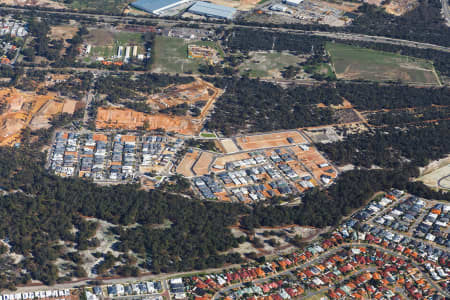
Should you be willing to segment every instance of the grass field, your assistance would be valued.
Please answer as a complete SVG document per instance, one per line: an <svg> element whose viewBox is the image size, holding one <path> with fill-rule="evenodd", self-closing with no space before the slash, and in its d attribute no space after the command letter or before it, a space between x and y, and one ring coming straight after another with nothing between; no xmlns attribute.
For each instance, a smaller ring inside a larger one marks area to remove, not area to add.
<svg viewBox="0 0 450 300"><path fill-rule="evenodd" d="M279 77L282 70L286 67L291 66L295 66L302 61L299 57L285 52L252 52L250 54L251 58L240 65L239 69L241 74L248 73L250 77Z"/></svg>
<svg viewBox="0 0 450 300"><path fill-rule="evenodd" d="M364 79L374 81L399 81L408 83L439 84L439 81L434 71L432 63L426 60L410 57L388 52L379 51L342 44L336 43L327 43L326 48L330 55L336 74L338 78L351 80L360 79Z"/></svg>
<svg viewBox="0 0 450 300"><path fill-rule="evenodd" d="M204 133L200 133L201 138L202 137L209 138L216 138L216 135L213 133L208 133L202 132Z"/></svg>
<svg viewBox="0 0 450 300"><path fill-rule="evenodd" d="M121 32L113 32L105 30L93 30L86 39L86 43L90 44L92 47L90 55L92 57L96 57L100 56L106 59L111 57L117 55L118 47L122 45L124 47L138 45L138 54L144 53L145 51L143 44L144 42L142 33L119 31Z"/></svg>
<svg viewBox="0 0 450 300"><path fill-rule="evenodd" d="M156 36L153 51L153 70L157 71L173 73L197 73L200 65L205 63L205 61L201 59L189 59L187 56L187 48L189 44L193 44L203 46L209 46L218 50L219 56L223 57L224 55L223 51L218 44L210 41L202 41L188 42L182 39L162 36Z"/></svg>
<svg viewBox="0 0 450 300"><path fill-rule="evenodd" d="M108 14L108 13L121 14L125 7L128 5L129 1L119 0L93 0L95 1L89 0L73 0L68 6L73 9L80 10L84 10L101 11Z"/></svg>

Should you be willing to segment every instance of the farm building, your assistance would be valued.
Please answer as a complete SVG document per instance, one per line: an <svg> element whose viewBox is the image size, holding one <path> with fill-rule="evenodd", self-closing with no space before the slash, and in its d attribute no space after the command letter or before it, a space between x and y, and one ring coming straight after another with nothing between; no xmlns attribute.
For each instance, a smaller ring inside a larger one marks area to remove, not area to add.
<svg viewBox="0 0 450 300"><path fill-rule="evenodd" d="M191 1L189 0L139 0L133 3L130 5L138 9L157 15L161 14L163 11L176 6Z"/></svg>
<svg viewBox="0 0 450 300"><path fill-rule="evenodd" d="M299 4L303 2L303 0L283 0L283 4L284 3L291 6L298 6Z"/></svg>
<svg viewBox="0 0 450 300"><path fill-rule="evenodd" d="M232 19L235 13L236 13L236 9L234 8L214 4L207 2L199 1L190 7L188 11L191 13L205 16L209 17L227 19Z"/></svg>

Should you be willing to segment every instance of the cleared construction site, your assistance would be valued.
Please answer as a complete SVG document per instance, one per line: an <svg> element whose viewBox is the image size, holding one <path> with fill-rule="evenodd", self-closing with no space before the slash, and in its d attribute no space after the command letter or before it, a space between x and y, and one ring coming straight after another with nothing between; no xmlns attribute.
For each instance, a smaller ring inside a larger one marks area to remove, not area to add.
<svg viewBox="0 0 450 300"><path fill-rule="evenodd" d="M77 107L78 101L57 97L56 93L49 93L46 95L38 95L33 92L26 92L17 90L13 88L0 89L0 104L2 108L0 118L0 145L11 145L20 141L22 136L22 130L28 127L32 130L36 130L50 127L52 118L58 114L62 113L73 114Z"/></svg>
<svg viewBox="0 0 450 300"><path fill-rule="evenodd" d="M147 103L152 109L161 110L176 106L184 103L190 106L201 106L200 113L196 116L187 115L185 116L179 116L161 113L150 114L136 111L131 109L119 108L99 108L97 114L96 125L97 129L118 129L135 130L139 129L148 130L155 130L159 129L168 132L173 132L185 135L197 135L200 131L205 118L211 109L216 99L224 92L211 84L200 79L195 79L197 80L189 84L169 86L160 93L151 95L147 101Z"/></svg>

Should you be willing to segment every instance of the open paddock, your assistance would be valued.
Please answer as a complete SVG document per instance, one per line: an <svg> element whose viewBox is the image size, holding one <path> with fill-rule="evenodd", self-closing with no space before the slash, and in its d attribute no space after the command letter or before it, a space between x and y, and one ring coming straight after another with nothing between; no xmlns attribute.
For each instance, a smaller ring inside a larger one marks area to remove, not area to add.
<svg viewBox="0 0 450 300"><path fill-rule="evenodd" d="M231 162L240 160L244 160L250 158L250 155L247 153L237 153L239 154L234 154L221 156L216 159L213 164L213 169L213 170L218 171L220 171L218 169L214 168L215 165L221 166L225 166L225 164Z"/></svg>
<svg viewBox="0 0 450 300"><path fill-rule="evenodd" d="M193 168L194 173L198 176L204 175L209 173L209 166L212 162L214 158L214 154L207 152L203 152L200 157L195 164Z"/></svg>
<svg viewBox="0 0 450 300"><path fill-rule="evenodd" d="M336 75L339 79L352 80L361 79L375 81L394 81L398 80L407 83L416 83L430 85L440 85L439 79L434 70L432 62L427 60L406 56L394 53L336 43L326 43L326 49L331 56L331 59Z"/></svg>
<svg viewBox="0 0 450 300"><path fill-rule="evenodd" d="M97 129L118 129L135 130L140 128L148 130L154 130L161 129L167 132L174 132L185 135L197 135L200 130L201 124L195 123L188 117L170 116L163 114L148 114L132 110L133 109L107 108L99 108L97 113L96 126Z"/></svg>
<svg viewBox="0 0 450 300"><path fill-rule="evenodd" d="M238 152L239 150L239 149L235 143L232 139L221 139L220 142L225 153L229 153Z"/></svg>
<svg viewBox="0 0 450 300"><path fill-rule="evenodd" d="M292 144L305 143L306 141L298 131L287 131L289 132L284 132L265 134L254 135L239 137L236 138L236 144L243 150L253 150L267 148L277 147L288 146ZM293 139L292 143L288 142L288 138Z"/></svg>
<svg viewBox="0 0 450 300"><path fill-rule="evenodd" d="M186 153L180 164L178 166L176 170L177 173L182 175L186 177L192 177L195 175L192 171L192 167L196 161L199 156L199 152L195 150L194 151Z"/></svg>

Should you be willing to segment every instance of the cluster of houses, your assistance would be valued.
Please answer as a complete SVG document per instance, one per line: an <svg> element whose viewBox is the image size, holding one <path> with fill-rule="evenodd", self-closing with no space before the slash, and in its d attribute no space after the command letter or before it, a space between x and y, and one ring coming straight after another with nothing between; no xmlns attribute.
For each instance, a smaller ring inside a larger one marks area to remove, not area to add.
<svg viewBox="0 0 450 300"><path fill-rule="evenodd" d="M413 196L409 196L406 200L400 202L391 210L383 216L375 219L375 223L400 231L407 232L416 220L419 218L425 207L425 202L417 197ZM373 206L376 207L380 207L384 208L391 203L389 203L383 206L387 201L385 197L380 203L374 203Z"/></svg>
<svg viewBox="0 0 450 300"><path fill-rule="evenodd" d="M438 203L431 208L428 213L423 219L421 223L415 228L414 237L421 238L436 243L440 245L444 245L445 247L450 248L450 241L447 230L450 219L450 205L446 204Z"/></svg>
<svg viewBox="0 0 450 300"><path fill-rule="evenodd" d="M403 299L406 293L411 299L422 299L432 297L435 299L445 299L438 295L437 291L426 281L420 271L403 259L388 254L382 251L363 247L361 248L354 248L347 252L342 252L329 259L327 263L336 259L342 260L347 264L343 267L337 269L344 271L343 275L360 270L363 272L350 277L345 283L340 283L337 287L333 288L328 291L328 298L333 299L341 299L345 298L356 299L393 299L391 300ZM378 267L375 271L365 267L374 264Z"/></svg>
<svg viewBox="0 0 450 300"><path fill-rule="evenodd" d="M37 291L18 293L10 294L4 294L0 295L0 299L3 300L22 300L43 299L50 299L63 300L72 296L70 290L68 289L55 290L57 289L53 290Z"/></svg>
<svg viewBox="0 0 450 300"><path fill-rule="evenodd" d="M172 278L174 279L170 279L169 283L170 289L171 294L173 294L175 299L184 299L186 298L185 287L184 283L182 279L183 278Z"/></svg>
<svg viewBox="0 0 450 300"><path fill-rule="evenodd" d="M224 295L232 299L290 299L302 294L333 286L329 289L327 297L333 299L347 298L352 299L403 299L396 288L403 290L413 299L444 299L425 277L426 272L446 293L450 292L449 279L449 264L450 252L431 246L406 236L379 234L373 231L371 226L356 218L351 218L333 232L330 237L288 255L283 255L261 265L251 265L217 274L213 274L184 278L187 294L197 299L210 299L212 295L228 286L238 283L249 283L230 290ZM293 297L285 287L292 287L292 282L282 283L275 276L252 285L253 280L265 278L271 275L281 275L284 270L295 270L297 280L293 285L302 293ZM386 206L411 197L401 191L393 190L388 193L380 200L375 200ZM315 259L317 263L306 268L298 269L301 265ZM444 212L445 206L435 205L433 213L438 209ZM373 209L374 203L369 203L363 210ZM338 249L327 256L328 251ZM418 269L417 265L421 266L422 270Z"/></svg>
<svg viewBox="0 0 450 300"><path fill-rule="evenodd" d="M204 197L208 199L212 198L216 198L215 194L222 192L225 188L229 194L239 201L247 203L261 201L279 195L284 195L298 193L294 186L290 185L289 183L278 169L267 161L262 155L256 155L251 158L227 163L226 166L227 170L238 168L243 168L238 170L220 172L216 173L214 177L208 176L204 176L194 179L194 183Z"/></svg>
<svg viewBox="0 0 450 300"><path fill-rule="evenodd" d="M78 161L78 154L77 149L79 134L75 133L71 133L57 132L55 138L55 143L54 143L50 157L50 168L57 174L64 177L69 177L74 175L76 166Z"/></svg>
<svg viewBox="0 0 450 300"><path fill-rule="evenodd" d="M216 182L211 176L205 175L194 179L194 183L197 188L203 197L207 199L212 199L216 198L215 193L219 193L223 191L223 187Z"/></svg>
<svg viewBox="0 0 450 300"><path fill-rule="evenodd" d="M116 284L104 286L95 286L91 288L86 288L85 291L87 300L97 300L101 298L108 297L110 298L115 297L131 296L142 295L154 295L153 299L162 299L162 297L157 293L161 293L163 288L160 281L144 281L140 282L125 284Z"/></svg>
<svg viewBox="0 0 450 300"><path fill-rule="evenodd" d="M84 142L84 146L80 149L81 155L80 166L80 170L79 177L91 177L97 179L103 179L104 175L103 173L106 166L105 161L106 163L107 147L106 149L107 141L107 135L102 135L88 134Z"/></svg>
<svg viewBox="0 0 450 300"><path fill-rule="evenodd" d="M0 21L0 36L7 35L9 35L13 37L24 37L29 33L26 29L26 24L20 21L16 20L7 20L3 21Z"/></svg>
<svg viewBox="0 0 450 300"><path fill-rule="evenodd" d="M173 141L164 136L151 136L117 135L111 136L101 133L91 133L80 137L78 133L57 132L53 150L50 160L51 169L61 176L70 176L77 175L80 177L92 178L97 181L126 181L133 180L141 173L147 173L145 171L154 167L163 168L169 167L170 163L174 158L175 153L181 148L183 140L179 139Z"/></svg>

